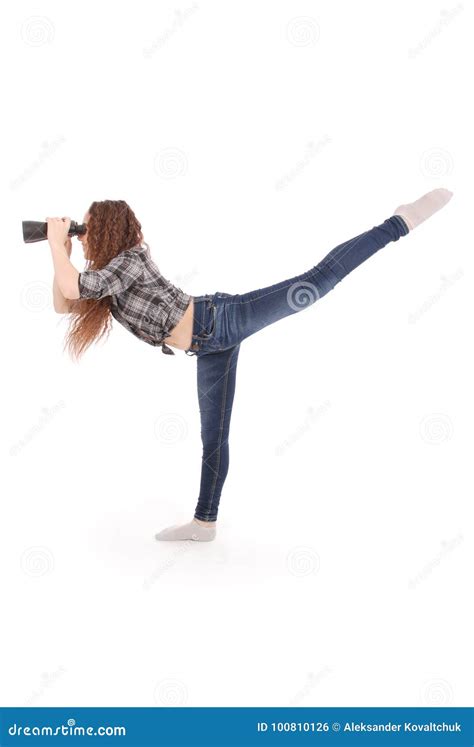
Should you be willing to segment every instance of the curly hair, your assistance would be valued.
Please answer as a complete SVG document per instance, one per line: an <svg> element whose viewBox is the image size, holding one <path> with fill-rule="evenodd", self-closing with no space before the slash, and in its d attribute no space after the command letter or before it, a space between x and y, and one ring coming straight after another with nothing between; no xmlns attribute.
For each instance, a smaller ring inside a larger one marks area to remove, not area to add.
<svg viewBox="0 0 474 747"><path fill-rule="evenodd" d="M121 252L139 245L149 246L144 242L140 223L127 203L122 200L93 201L88 211L89 217L87 224L87 270L101 270L116 256ZM67 331L63 350L67 349L72 358L78 361L89 346L106 335L107 340L112 326L112 315L110 309L110 296L99 299L74 299L70 305L70 323Z"/></svg>

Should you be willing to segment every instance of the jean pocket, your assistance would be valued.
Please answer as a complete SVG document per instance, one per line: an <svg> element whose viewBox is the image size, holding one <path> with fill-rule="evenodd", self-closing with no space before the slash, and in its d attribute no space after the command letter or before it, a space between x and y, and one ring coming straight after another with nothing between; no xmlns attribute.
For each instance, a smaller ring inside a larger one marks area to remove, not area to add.
<svg viewBox="0 0 474 747"><path fill-rule="evenodd" d="M206 340L210 339L213 335L215 331L216 325L216 305L210 300L206 300L206 309L210 316L207 323L207 327L204 331L199 334L194 334L193 337L198 340Z"/></svg>

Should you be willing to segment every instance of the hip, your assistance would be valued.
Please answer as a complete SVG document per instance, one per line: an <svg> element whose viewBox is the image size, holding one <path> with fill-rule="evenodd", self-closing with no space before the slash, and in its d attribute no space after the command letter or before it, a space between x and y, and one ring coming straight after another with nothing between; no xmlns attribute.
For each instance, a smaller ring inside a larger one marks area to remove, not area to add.
<svg viewBox="0 0 474 747"><path fill-rule="evenodd" d="M202 353L218 352L223 349L223 345L222 334L217 334L222 327L221 318L223 311L224 299L232 298L232 294L217 292L212 294L205 294L193 297L194 303L193 326L191 338L189 346L185 350L186 354L195 355Z"/></svg>
<svg viewBox="0 0 474 747"><path fill-rule="evenodd" d="M193 329L194 325L194 316L195 310L194 297L192 297L188 306L182 317L176 326L171 331L168 337L164 338L164 342L168 345L183 350L187 350L190 346L192 342Z"/></svg>

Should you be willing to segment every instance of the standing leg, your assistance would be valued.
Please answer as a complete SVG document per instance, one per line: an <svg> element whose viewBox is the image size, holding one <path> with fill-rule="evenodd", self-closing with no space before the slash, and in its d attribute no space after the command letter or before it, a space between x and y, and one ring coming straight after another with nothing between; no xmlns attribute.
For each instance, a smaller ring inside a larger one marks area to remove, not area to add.
<svg viewBox="0 0 474 747"><path fill-rule="evenodd" d="M203 447L200 491L194 517L202 521L211 522L216 520L222 489L229 469L229 434L236 382L236 372L240 345L222 351L201 355L197 360L198 395L201 421L201 436Z"/></svg>
<svg viewBox="0 0 474 747"><path fill-rule="evenodd" d="M214 539L216 534L215 524L222 490L229 469L229 432L236 382L236 372L240 345L220 351L207 353L197 356L197 387L201 421L202 457L200 491L193 520L185 525L169 527L155 536L157 540L192 540L209 541Z"/></svg>

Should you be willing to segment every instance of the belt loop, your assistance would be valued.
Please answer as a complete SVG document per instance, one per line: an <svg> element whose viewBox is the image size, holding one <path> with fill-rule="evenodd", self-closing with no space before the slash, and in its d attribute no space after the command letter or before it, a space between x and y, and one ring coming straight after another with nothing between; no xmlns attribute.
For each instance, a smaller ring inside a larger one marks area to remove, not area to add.
<svg viewBox="0 0 474 747"><path fill-rule="evenodd" d="M205 329L206 311L206 303L202 303L201 325L198 334L202 334L202 330Z"/></svg>

